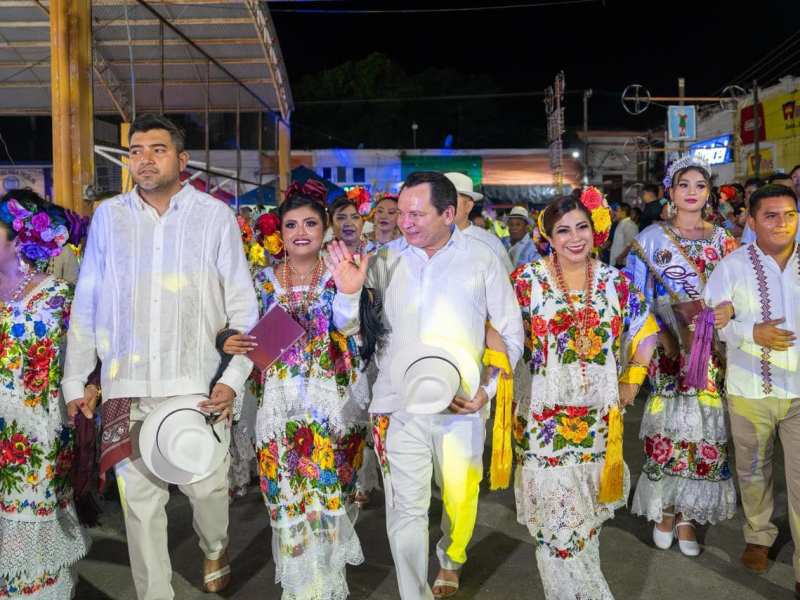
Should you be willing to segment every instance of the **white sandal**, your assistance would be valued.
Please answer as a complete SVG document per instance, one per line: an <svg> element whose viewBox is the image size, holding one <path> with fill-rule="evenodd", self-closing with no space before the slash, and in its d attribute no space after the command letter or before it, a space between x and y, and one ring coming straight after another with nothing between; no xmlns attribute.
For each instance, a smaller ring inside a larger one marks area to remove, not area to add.
<svg viewBox="0 0 800 600"><path fill-rule="evenodd" d="M656 547L663 550L667 550L670 549L674 541L675 533L675 526L667 532L658 529L658 524L655 524L653 530L653 541ZM662 520L666 517L676 517L673 513L662 511Z"/></svg>
<svg viewBox="0 0 800 600"><path fill-rule="evenodd" d="M433 584L432 588L440 587L441 588L448 588L454 591L443 594L434 595L434 598L439 599L449 598L453 596L458 592L459 588L459 582L457 582L441 579L436 579Z"/></svg>
<svg viewBox="0 0 800 600"><path fill-rule="evenodd" d="M682 540L678 537L679 548L682 554L689 557L695 557L699 555L701 551L701 548L699 544L696 540ZM675 536L677 538L677 531L678 527L685 526L691 527L694 531L695 526L691 521L681 520L680 522L676 523L674 528Z"/></svg>
<svg viewBox="0 0 800 600"><path fill-rule="evenodd" d="M231 569L229 564L226 564L225 566L204 576L203 581L203 591L206 593L217 593L222 591L228 586L229 582L220 588L212 590L208 589L208 584L223 579L231 574Z"/></svg>

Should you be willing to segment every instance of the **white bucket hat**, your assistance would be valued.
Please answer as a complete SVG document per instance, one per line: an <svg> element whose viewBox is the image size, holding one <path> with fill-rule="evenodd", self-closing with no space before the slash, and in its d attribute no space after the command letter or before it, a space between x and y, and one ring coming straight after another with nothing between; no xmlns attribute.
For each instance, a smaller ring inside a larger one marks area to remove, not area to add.
<svg viewBox="0 0 800 600"><path fill-rule="evenodd" d="M439 347L422 344L412 344L399 352L392 361L390 369L391 382L394 390L405 402L407 412L417 414L434 414L444 411L451 404L453 397L459 395L471 401L477 391L480 381L480 373L477 365L472 359L466 358L460 361L448 351Z"/></svg>
<svg viewBox="0 0 800 600"><path fill-rule="evenodd" d="M458 172L449 172L444 174L455 187L458 193L469 197L473 199L473 201L477 202L483 199L485 195L474 191L474 185L472 179L468 176Z"/></svg>
<svg viewBox="0 0 800 600"><path fill-rule="evenodd" d="M531 224L530 216L527 210L523 207L519 206L514 206L510 211L507 216L507 220L513 218L519 218L525 221L529 224Z"/></svg>
<svg viewBox="0 0 800 600"><path fill-rule="evenodd" d="M225 421L211 425L208 421L208 414L198 409L198 403L208 398L198 395L189 395L170 398L161 403L147 415L142 425L139 437L140 453L147 468L159 479L174 484L189 484L198 482L210 476L220 465L229 451L230 443L230 430Z"/></svg>

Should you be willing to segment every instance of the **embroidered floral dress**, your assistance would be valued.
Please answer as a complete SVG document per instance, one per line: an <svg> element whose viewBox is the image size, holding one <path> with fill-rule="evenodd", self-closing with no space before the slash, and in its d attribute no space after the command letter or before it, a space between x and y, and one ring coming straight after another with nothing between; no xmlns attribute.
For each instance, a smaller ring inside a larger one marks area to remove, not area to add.
<svg viewBox="0 0 800 600"><path fill-rule="evenodd" d="M631 511L656 522L661 521L663 509L674 505L673 512L702 523L714 523L733 517L736 510L736 494L728 462L728 435L722 395L724 374L719 353L712 351L706 389L688 388L684 383L690 350L680 332L679 318L672 307L677 304L702 298L706 280L718 262L736 247L735 241L728 232L716 225L709 239L693 240L681 237L665 224L655 224L642 231L634 241L625 270L643 291L661 327L671 333L681 345L678 359L671 359L658 347L649 368L651 393L645 406L640 435L644 443L645 460L631 507Z"/></svg>
<svg viewBox="0 0 800 600"><path fill-rule="evenodd" d="M597 499L607 440L609 409L618 404L618 378L632 346L655 330L642 295L619 271L602 263L596 262L591 305L585 305L583 293L572 294L572 299L579 321L588 324L590 347L582 369L575 345L577 328L567 302L543 259L517 268L512 277L526 332L524 357L525 370L517 369L514 435L516 461L515 486L518 520L527 527L535 541L537 562L547 600L583 598L597 600L613 598L600 568L598 536L602 525L627 498L630 477L625 466L623 499L613 504L600 504Z"/></svg>
<svg viewBox="0 0 800 600"><path fill-rule="evenodd" d="M72 294L68 285L49 276L21 301L7 305L0 304L0 598L28 598L61 600L70 599L75 581L73 566L88 550L88 539L78 523L73 504L69 475L73 454L73 434L67 423L66 408L60 393L62 358Z"/></svg>
<svg viewBox="0 0 800 600"><path fill-rule="evenodd" d="M276 580L283 584L283 600L341 600L349 595L344 566L364 562L361 547L353 526L357 510L352 501L356 484L356 473L361 465L366 433L368 393L365 379L359 371L355 341L336 330L333 321L333 301L336 291L333 279L327 272L311 295L304 325L309 334L269 368L263 377L263 393L256 419L256 438L261 489L268 508L273 529L273 555L276 565ZM289 293L297 307L306 288L284 290L270 267L256 277L262 312L277 302L291 313Z"/></svg>

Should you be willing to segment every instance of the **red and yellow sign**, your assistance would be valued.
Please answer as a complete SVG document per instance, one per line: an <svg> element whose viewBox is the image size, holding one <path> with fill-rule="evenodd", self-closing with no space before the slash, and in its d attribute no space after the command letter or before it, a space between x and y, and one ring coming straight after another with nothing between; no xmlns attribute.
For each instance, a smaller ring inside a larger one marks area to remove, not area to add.
<svg viewBox="0 0 800 600"><path fill-rule="evenodd" d="M782 170L787 171L800 163L800 89L788 93L775 95L766 99L757 105L759 120L759 141L765 141L770 143L771 148L762 148L760 152L762 159L760 173L769 173ZM740 113L740 128L742 143L746 145L753 144L755 136L754 107L750 105L743 108ZM753 161L752 151L745 151L744 156L748 175L753 173Z"/></svg>
<svg viewBox="0 0 800 600"><path fill-rule="evenodd" d="M758 109L760 125L759 130L759 141L775 140L793 137L800 135L800 90L778 95L766 99L758 105ZM753 105L742 108L740 120L742 142L746 144L754 143L754 114Z"/></svg>

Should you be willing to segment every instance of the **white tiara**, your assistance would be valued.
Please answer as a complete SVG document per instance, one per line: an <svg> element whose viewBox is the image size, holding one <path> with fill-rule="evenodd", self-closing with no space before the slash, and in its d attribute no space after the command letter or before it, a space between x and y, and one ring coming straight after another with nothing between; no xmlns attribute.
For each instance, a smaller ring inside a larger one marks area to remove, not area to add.
<svg viewBox="0 0 800 600"><path fill-rule="evenodd" d="M711 169L709 164L704 160L694 155L689 154L674 161L670 164L663 182L665 189L672 187L672 180L676 172L691 167L697 168L703 170L710 178L711 174Z"/></svg>

